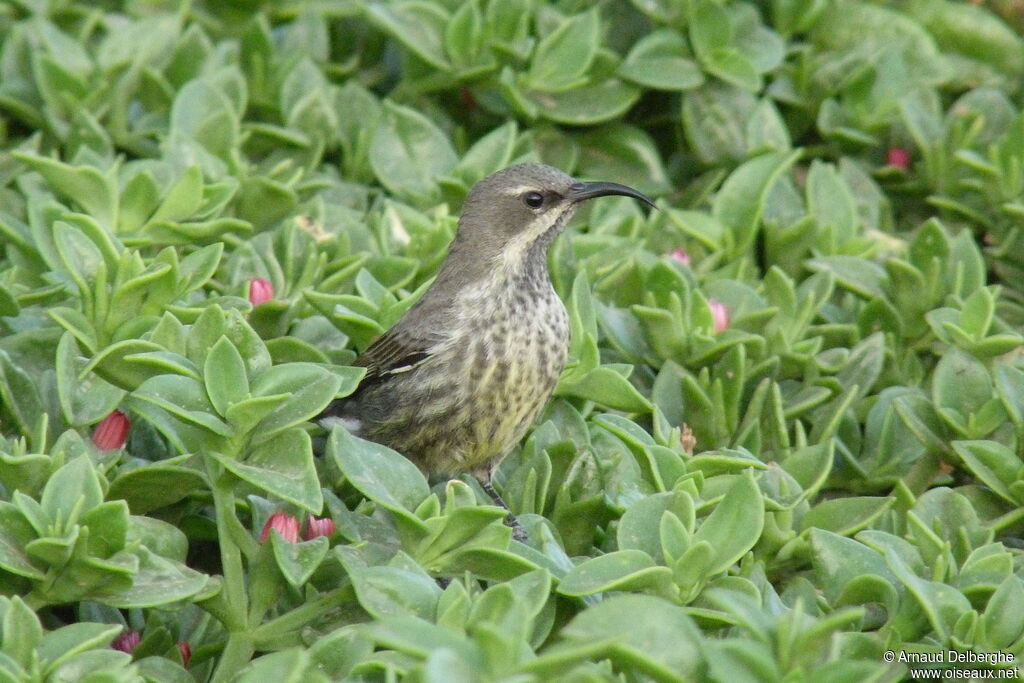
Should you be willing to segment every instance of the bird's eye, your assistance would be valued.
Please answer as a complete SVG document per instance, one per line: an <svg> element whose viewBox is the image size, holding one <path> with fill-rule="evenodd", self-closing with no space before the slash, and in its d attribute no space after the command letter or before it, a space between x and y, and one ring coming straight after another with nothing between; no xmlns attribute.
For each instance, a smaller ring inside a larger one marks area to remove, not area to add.
<svg viewBox="0 0 1024 683"><path fill-rule="evenodd" d="M524 193L523 198L524 203L529 207L533 209L538 209L544 204L544 197L541 193L534 191Z"/></svg>

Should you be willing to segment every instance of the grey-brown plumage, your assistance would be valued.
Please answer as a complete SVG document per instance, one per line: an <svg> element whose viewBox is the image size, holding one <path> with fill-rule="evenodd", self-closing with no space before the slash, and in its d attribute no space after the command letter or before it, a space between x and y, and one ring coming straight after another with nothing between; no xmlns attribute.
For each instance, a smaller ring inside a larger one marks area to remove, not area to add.
<svg viewBox="0 0 1024 683"><path fill-rule="evenodd" d="M569 331L566 309L552 288L546 261L547 250L583 200L606 195L625 195L652 202L636 190L616 183L583 183L550 166L523 163L500 171L475 184L465 201L456 235L437 277L418 302L395 325L362 353L355 363L368 369L356 393L333 404L324 415L339 418L360 436L386 445L408 457L428 474L450 476L470 471L489 487L492 467L523 437L553 391L568 355Z"/></svg>

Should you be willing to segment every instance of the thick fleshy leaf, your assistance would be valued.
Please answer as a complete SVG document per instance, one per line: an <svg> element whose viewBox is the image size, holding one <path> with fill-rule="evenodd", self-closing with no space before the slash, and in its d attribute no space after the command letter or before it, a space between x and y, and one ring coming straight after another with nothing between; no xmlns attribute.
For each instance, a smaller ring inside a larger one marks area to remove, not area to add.
<svg viewBox="0 0 1024 683"><path fill-rule="evenodd" d="M398 453L384 446L352 436L345 428L338 426L332 429L325 452L351 483L355 487L368 498L376 502L385 508L418 526L422 524L412 513L429 494L430 490L426 480L418 468L410 461Z"/></svg>
<svg viewBox="0 0 1024 683"><path fill-rule="evenodd" d="M130 358L141 354L161 352L166 350L154 343L141 340L132 339L115 343L101 350L81 372L93 371L108 382L122 389L132 391L157 374L159 370L148 364L130 362Z"/></svg>
<svg viewBox="0 0 1024 683"><path fill-rule="evenodd" d="M189 377L174 375L158 375L146 380L132 395L136 399L150 403L160 408L189 425L199 427L211 433L222 436L231 436L233 432L230 427L219 418L202 384L198 381Z"/></svg>
<svg viewBox="0 0 1024 683"><path fill-rule="evenodd" d="M245 363L235 347L226 337L221 337L206 357L203 373L206 390L211 402L221 416L226 416L230 407L248 397L249 385L245 370Z"/></svg>
<svg viewBox="0 0 1024 683"><path fill-rule="evenodd" d="M107 495L108 499L125 499L134 514L145 514L154 510L171 505L188 496L193 492L206 486L205 476L193 469L174 465L153 464L146 467L128 470L120 474L111 481Z"/></svg>
<svg viewBox="0 0 1024 683"><path fill-rule="evenodd" d="M10 503L0 501L0 568L8 572L31 579L41 580L44 576L42 572L29 557L25 551L25 546L37 537L37 533L29 522L17 508Z"/></svg>
<svg viewBox="0 0 1024 683"><path fill-rule="evenodd" d="M458 160L446 136L423 114L407 107L386 103L384 121L374 134L369 151L370 163L377 178L384 186L397 195L424 201L438 195L437 178L450 172L455 166Z"/></svg>
<svg viewBox="0 0 1024 683"><path fill-rule="evenodd" d="M618 69L617 74L625 79L646 87L671 91L689 90L700 86L704 81L704 77L698 66L687 54L685 41L679 33L670 29L662 29L646 36L636 43Z"/></svg>
<svg viewBox="0 0 1024 683"><path fill-rule="evenodd" d="M215 453L211 453L222 465L241 479L273 495L299 506L313 514L320 514L323 506L323 498L316 471L310 437L302 429L292 428L278 433L272 438L261 443L243 462Z"/></svg>
<svg viewBox="0 0 1024 683"><path fill-rule="evenodd" d="M343 384L341 375L311 363L290 363L272 367L255 376L251 383L251 392L254 397L289 395L288 400L276 407L274 411L262 419L253 431L258 442L269 438L281 431L305 421L321 413L339 392ZM359 375L354 368L350 375Z"/></svg>
<svg viewBox="0 0 1024 683"><path fill-rule="evenodd" d="M64 662L87 650L100 646L107 646L115 636L121 632L123 628L120 624L109 624L84 622L69 625L50 632L44 635L37 650L40 659L49 669L53 669Z"/></svg>
<svg viewBox="0 0 1024 683"><path fill-rule="evenodd" d="M682 607L653 596L639 595L623 595L611 597L580 613L563 628L563 635L572 644L599 644L602 656L593 653L585 659L608 657L628 669L635 667L660 680L681 681L697 676L701 666L699 630ZM546 663L543 657L530 664L530 668L542 672ZM565 647L552 649L547 655L553 658L561 649L571 652Z"/></svg>
<svg viewBox="0 0 1024 683"><path fill-rule="evenodd" d="M394 566L365 566L344 547L339 547L338 552L355 589L360 605L377 619L405 615L429 619L436 613L438 600L441 594L436 582L424 573L416 572Z"/></svg>
<svg viewBox="0 0 1024 683"><path fill-rule="evenodd" d="M800 152L766 154L744 163L731 174L717 194L712 207L712 216L722 224L730 227L733 232L737 250L741 253L750 246L755 238L767 198L775 183L779 178L800 157Z"/></svg>
<svg viewBox="0 0 1024 683"><path fill-rule="evenodd" d="M627 591L634 590L641 591L647 589L656 594L671 592L671 569L656 566L650 556L638 550L621 550L588 560L568 572L561 580L558 590L562 595L576 596L589 595L603 591L614 590Z"/></svg>
<svg viewBox="0 0 1024 683"><path fill-rule="evenodd" d="M187 599L203 590L207 586L208 577L181 564L167 559L153 553L143 546L135 551L139 558L139 568L133 578L131 587L122 591L102 597L103 602L119 608L150 607L172 603Z"/></svg>
<svg viewBox="0 0 1024 683"><path fill-rule="evenodd" d="M715 551L714 561L708 567L708 574L723 571L741 558L758 541L764 524L764 504L757 486L749 474L736 476L735 482L726 490L725 495L708 517L697 525L694 535L694 544L705 540Z"/></svg>
<svg viewBox="0 0 1024 683"><path fill-rule="evenodd" d="M536 109L540 116L557 123L582 126L606 122L623 114L636 102L641 93L639 89L618 79L610 78L597 83L585 85L562 92L551 93L538 90L528 91L523 94Z"/></svg>
<svg viewBox="0 0 1024 683"><path fill-rule="evenodd" d="M293 586L300 587L305 584L327 555L329 548L329 542L327 538L321 537L297 543L291 543L282 539L280 534L271 534L270 539L277 565L285 579Z"/></svg>
<svg viewBox="0 0 1024 683"><path fill-rule="evenodd" d="M532 59L530 69L527 73L527 78L533 88L549 92L559 92L577 85L586 73L597 52L600 22L597 10L593 9L558 23L556 28L539 42Z"/></svg>
<svg viewBox="0 0 1024 683"><path fill-rule="evenodd" d="M65 528L78 521L74 513L82 514L98 506L103 500L103 493L96 469L88 456L82 455L65 464L50 477L40 499L41 508L53 523L58 523Z"/></svg>

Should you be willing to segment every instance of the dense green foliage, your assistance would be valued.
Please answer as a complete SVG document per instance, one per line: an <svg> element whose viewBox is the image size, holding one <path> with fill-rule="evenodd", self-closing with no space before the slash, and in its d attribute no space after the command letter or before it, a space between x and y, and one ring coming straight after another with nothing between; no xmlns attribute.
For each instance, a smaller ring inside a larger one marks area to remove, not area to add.
<svg viewBox="0 0 1024 683"><path fill-rule="evenodd" d="M1024 50L1019 3L838 0L340 0L268 2L6 0L0 17L0 680L280 680L810 680L898 680L908 667L883 661L885 650L1024 653L1024 339ZM515 160L541 160L584 178L628 183L660 199L655 213L627 199L600 200L551 248L551 274L572 316L572 357L541 423L502 465L496 481L531 536L520 544L472 478L431 484L398 453L308 421L359 383L354 355L402 315L437 270L469 186ZM125 628L142 634L136 647L110 644Z"/></svg>

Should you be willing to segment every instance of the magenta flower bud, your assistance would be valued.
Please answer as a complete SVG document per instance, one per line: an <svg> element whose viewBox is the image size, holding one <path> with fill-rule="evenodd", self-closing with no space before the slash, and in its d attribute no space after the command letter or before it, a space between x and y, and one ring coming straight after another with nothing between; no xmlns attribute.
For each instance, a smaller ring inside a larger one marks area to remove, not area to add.
<svg viewBox="0 0 1024 683"><path fill-rule="evenodd" d="M299 535L299 522L295 517L282 512L275 512L268 519L260 535L260 543L265 543L269 536L271 529L276 529L285 541L292 543L297 543Z"/></svg>
<svg viewBox="0 0 1024 683"><path fill-rule="evenodd" d="M182 641L178 641L177 646L183 662L183 666L187 669L192 655L191 648L188 642Z"/></svg>
<svg viewBox="0 0 1024 683"><path fill-rule="evenodd" d="M335 532L336 526L334 520L328 517L323 518L319 518L309 515L307 521L307 526L304 535L304 540L311 540L318 537L330 537Z"/></svg>
<svg viewBox="0 0 1024 683"><path fill-rule="evenodd" d="M112 641L110 648L131 654L141 641L141 632L128 630L123 632Z"/></svg>
<svg viewBox="0 0 1024 683"><path fill-rule="evenodd" d="M92 441L99 450L110 450L122 448L126 441L131 425L130 421L126 414L118 410L114 410L98 424L92 435Z"/></svg>
<svg viewBox="0 0 1024 683"><path fill-rule="evenodd" d="M730 321L730 317L729 312L724 303L713 299L708 299L708 305L713 317L713 328L715 333L719 333L727 329Z"/></svg>
<svg viewBox="0 0 1024 683"><path fill-rule="evenodd" d="M887 165L903 169L909 168L911 159L910 153L907 149L900 147L890 147L887 152Z"/></svg>
<svg viewBox="0 0 1024 683"><path fill-rule="evenodd" d="M250 281L249 288L249 301L253 306L257 306L274 298L274 291L272 283L268 280L263 278L257 278Z"/></svg>
<svg viewBox="0 0 1024 683"><path fill-rule="evenodd" d="M691 258L687 251L681 248L677 248L671 252L671 258L687 266L691 266Z"/></svg>

